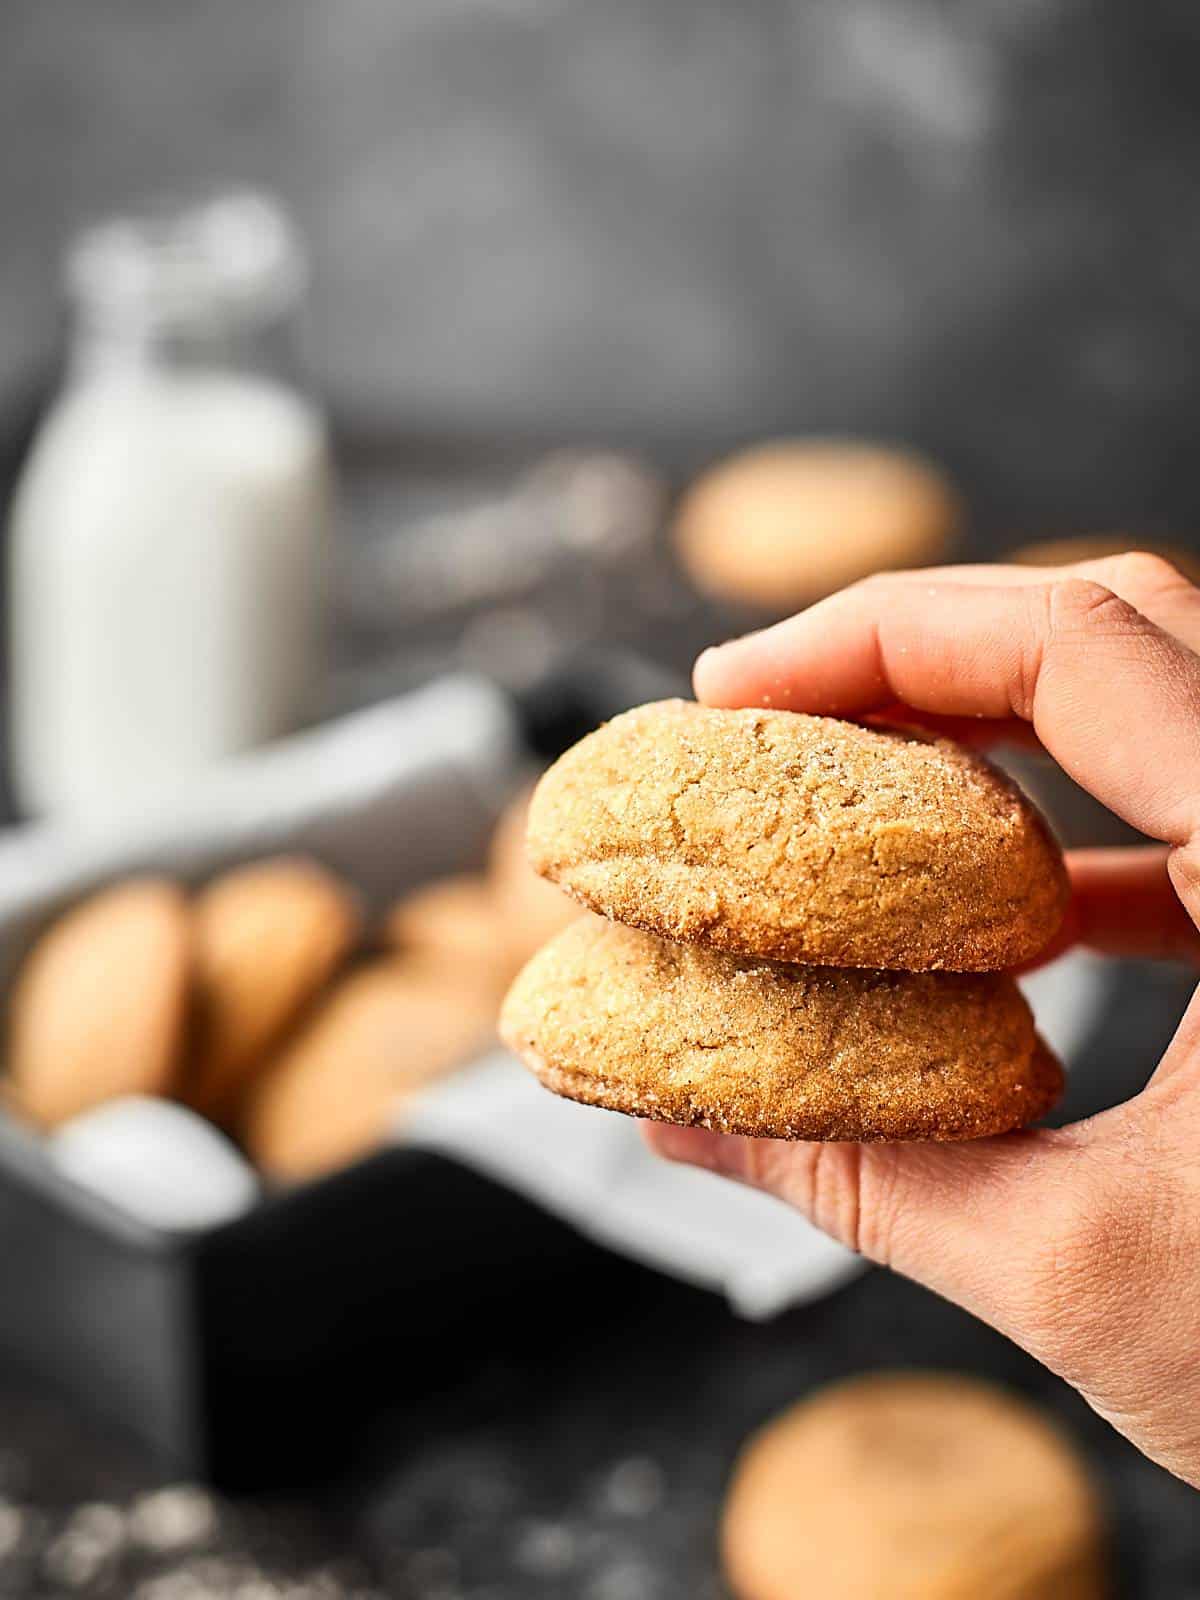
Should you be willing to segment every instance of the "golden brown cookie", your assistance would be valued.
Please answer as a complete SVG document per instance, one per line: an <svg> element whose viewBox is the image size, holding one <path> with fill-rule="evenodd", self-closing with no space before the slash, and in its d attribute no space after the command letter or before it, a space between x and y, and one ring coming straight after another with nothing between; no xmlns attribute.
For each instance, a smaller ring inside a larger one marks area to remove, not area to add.
<svg viewBox="0 0 1200 1600"><path fill-rule="evenodd" d="M565 893L548 883L534 871L526 855L525 840L528 814L533 786L521 790L505 808L494 831L489 854L488 872L494 898L504 929L506 952L511 962L508 978L512 976L530 955L546 941L577 918L579 909Z"/></svg>
<svg viewBox="0 0 1200 1600"><path fill-rule="evenodd" d="M1033 1015L1008 974L910 974L782 965L673 942L602 919L584 918L535 955L516 980L501 1009L500 1034L548 1088L565 1097L651 1119L759 1137L819 1140L961 1140L1003 1133L1036 1120L1052 1106L1063 1089L1061 1068L1035 1036Z"/></svg>
<svg viewBox="0 0 1200 1600"><path fill-rule="evenodd" d="M783 615L877 571L926 565L944 558L956 539L963 518L959 499L936 467L911 454L853 440L778 440L738 454L707 470L682 498L672 531L680 562L698 588L718 598Z"/></svg>
<svg viewBox="0 0 1200 1600"><path fill-rule="evenodd" d="M393 1122L404 1097L466 1060L494 1029L494 1010L473 991L384 959L344 977L250 1086L242 1110L240 1128L247 1151L263 1169L280 1178L302 1179L335 1169L380 1144Z"/></svg>
<svg viewBox="0 0 1200 1600"><path fill-rule="evenodd" d="M198 985L197 1037L186 1097L195 1109L217 1120L226 1121L248 1076L345 959L360 933L360 912L354 896L339 879L312 860L296 857L278 857L237 868L213 880L195 900Z"/></svg>
<svg viewBox="0 0 1200 1600"><path fill-rule="evenodd" d="M528 848L532 865L594 911L672 938L778 960L905 970L989 971L1016 965L1046 946L1060 924L1069 895L1062 855L1040 817L1014 784L978 755L951 741L910 730L883 730L785 711L711 709L677 699L643 706L621 715L574 746L542 778L530 809Z"/></svg>
<svg viewBox="0 0 1200 1600"><path fill-rule="evenodd" d="M1041 540L1026 544L1012 551L1006 559L1016 564L1044 567L1069 565L1080 562L1110 558L1133 551L1155 554L1170 562L1193 583L1200 583L1200 554L1193 550L1159 540L1141 538L1135 534L1087 534Z"/></svg>
<svg viewBox="0 0 1200 1600"><path fill-rule="evenodd" d="M723 1513L722 1542L724 1573L737 1600L952 1600L1099 1600L1107 1594L1104 1519L1085 1467L1068 1441L1021 1399L984 1383L950 1374L880 1373L833 1385L786 1412L751 1439L737 1463Z"/></svg>
<svg viewBox="0 0 1200 1600"><path fill-rule="evenodd" d="M521 962L511 948L512 936L490 881L481 874L466 874L432 881L397 901L384 919L384 939L410 962L447 975L454 974L474 985L481 985L499 996Z"/></svg>
<svg viewBox="0 0 1200 1600"><path fill-rule="evenodd" d="M161 877L129 880L92 896L60 917L36 943L18 973L10 1000L8 1066L15 1098L24 1114L43 1126L52 1126L113 1097L130 1094L166 1095L176 1087L185 1042L192 960L192 928L185 896L175 884Z"/></svg>

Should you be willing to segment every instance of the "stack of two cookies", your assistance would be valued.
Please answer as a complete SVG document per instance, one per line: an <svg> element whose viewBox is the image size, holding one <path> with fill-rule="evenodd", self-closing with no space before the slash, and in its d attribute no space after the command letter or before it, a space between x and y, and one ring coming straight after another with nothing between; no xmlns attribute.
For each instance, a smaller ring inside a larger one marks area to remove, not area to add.
<svg viewBox="0 0 1200 1600"><path fill-rule="evenodd" d="M1014 785L973 751L913 729L876 729L784 711L716 710L672 700L637 708L586 737L545 774L529 810L528 851L534 866L601 917L583 917L539 951L516 979L504 1005L500 1031L545 1085L567 1097L636 1115L752 1136L830 1140L966 1139L1008 1132L1044 1115L1061 1093L1062 1075L1009 971L1044 949L1059 927L1069 894L1061 853L1035 809Z"/></svg>

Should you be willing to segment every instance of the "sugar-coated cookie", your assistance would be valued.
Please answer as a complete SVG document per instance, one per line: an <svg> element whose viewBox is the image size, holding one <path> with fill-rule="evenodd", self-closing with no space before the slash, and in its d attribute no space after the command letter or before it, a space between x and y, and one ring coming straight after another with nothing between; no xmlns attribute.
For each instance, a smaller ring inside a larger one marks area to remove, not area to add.
<svg viewBox="0 0 1200 1600"><path fill-rule="evenodd" d="M186 1096L195 1109L219 1121L227 1121L247 1078L348 955L360 933L360 912L354 895L337 877L306 857L276 857L231 870L210 882L195 901L197 976L197 1035Z"/></svg>
<svg viewBox="0 0 1200 1600"><path fill-rule="evenodd" d="M505 998L500 1034L548 1088L568 1098L643 1117L752 1136L820 1140L959 1140L1003 1133L1041 1117L1062 1093L1062 1070L1034 1033L1033 1015L1008 974L915 974L783 965L668 941L646 932L589 916L559 935L528 963Z"/></svg>
<svg viewBox="0 0 1200 1600"><path fill-rule="evenodd" d="M92 896L58 918L35 944L19 971L10 997L8 1065L13 1096L20 1113L49 1128L118 1095L164 1095L176 1089L185 1043L192 962L192 924L181 888L162 877L132 879Z"/></svg>
<svg viewBox="0 0 1200 1600"><path fill-rule="evenodd" d="M929 564L945 557L956 539L963 517L959 499L938 469L913 454L850 440L799 439L771 442L733 456L704 472L681 500L674 523L674 540L680 562L698 588L716 597L782 615L874 572Z"/></svg>
<svg viewBox="0 0 1200 1600"><path fill-rule="evenodd" d="M727 1581L736 1600L982 1600L1101 1600L1107 1592L1103 1515L1085 1468L1068 1441L1020 1398L983 1383L948 1374L893 1373L869 1375L831 1386L789 1410L750 1440L737 1465L724 1509L721 1546Z"/></svg>
<svg viewBox="0 0 1200 1600"><path fill-rule="evenodd" d="M406 1096L464 1061L494 1028L494 1002L449 980L392 960L381 960L343 977L251 1085L242 1108L240 1130L249 1155L268 1173L286 1179L309 1178L342 1165L380 1144Z"/></svg>
<svg viewBox="0 0 1200 1600"><path fill-rule="evenodd" d="M590 734L561 757L541 780L530 808L527 851L534 867L594 911L672 938L778 960L905 970L980 971L1015 966L1043 948L1058 930L1069 894L1061 852L1035 809L1012 782L975 753L951 741L911 730L880 729L784 711L712 709L675 699L635 708Z"/></svg>

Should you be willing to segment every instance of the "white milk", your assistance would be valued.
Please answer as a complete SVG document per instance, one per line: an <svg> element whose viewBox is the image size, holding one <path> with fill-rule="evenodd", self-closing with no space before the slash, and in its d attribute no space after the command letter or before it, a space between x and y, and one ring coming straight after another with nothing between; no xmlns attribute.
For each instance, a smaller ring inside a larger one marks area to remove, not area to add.
<svg viewBox="0 0 1200 1600"><path fill-rule="evenodd" d="M193 775L224 757L285 733L304 719L320 657L319 604L332 494L326 438L321 416L300 394L264 375L251 334L290 305L298 275L280 270L292 243L263 201L238 197L166 217L112 225L94 234L76 260L75 298L84 300L76 340L75 377L44 420L14 500L11 531L11 751L15 788L24 809L77 823L110 821L161 808Z"/></svg>
<svg viewBox="0 0 1200 1600"><path fill-rule="evenodd" d="M205 765L290 730L302 718L318 654L317 604L330 496L324 435L318 416L295 394L255 378L229 374L148 373L89 380L61 400L44 424L15 499L12 528L12 760L19 796L26 809L80 820L120 815L154 803Z"/></svg>

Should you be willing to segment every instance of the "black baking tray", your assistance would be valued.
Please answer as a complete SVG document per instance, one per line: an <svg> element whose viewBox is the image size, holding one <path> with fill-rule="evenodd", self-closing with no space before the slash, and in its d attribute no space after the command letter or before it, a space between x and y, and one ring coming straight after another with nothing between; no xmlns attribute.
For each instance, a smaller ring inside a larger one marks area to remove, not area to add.
<svg viewBox="0 0 1200 1600"><path fill-rule="evenodd" d="M0 1356L60 1388L81 1408L134 1434L173 1470L229 1488L260 1488L304 1481L384 1408L456 1382L479 1358L481 1327L492 1353L551 1315L560 1328L618 1272L637 1282L640 1275L533 1204L448 1158L412 1149L390 1148L312 1184L270 1192L250 1213L208 1232L172 1234L151 1229L77 1187L41 1158L28 1133L0 1119L0 1255L7 1267L0 1303ZM617 710L680 685L632 657L588 655L564 664L522 696L517 707L532 751L546 758Z"/></svg>
<svg viewBox="0 0 1200 1600"><path fill-rule="evenodd" d="M170 1235L146 1228L28 1161L6 1131L0 1131L0 1247L7 1265L0 1329L3 1355L63 1390L80 1409L135 1434L169 1469L238 1490L296 1484L323 1468L382 1408L456 1379L485 1321L495 1349L548 1308L576 1302L583 1283L595 1284L596 1251L560 1222L503 1188L438 1155L395 1147L313 1184L268 1195L251 1213L207 1233Z"/></svg>

